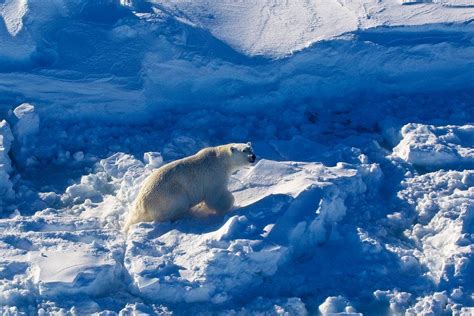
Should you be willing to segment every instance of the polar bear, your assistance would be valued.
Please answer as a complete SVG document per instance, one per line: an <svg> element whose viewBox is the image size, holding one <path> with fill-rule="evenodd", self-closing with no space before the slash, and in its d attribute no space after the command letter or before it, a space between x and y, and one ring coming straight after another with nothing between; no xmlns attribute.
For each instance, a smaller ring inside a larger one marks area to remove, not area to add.
<svg viewBox="0 0 474 316"><path fill-rule="evenodd" d="M227 185L231 174L241 167L255 163L256 158L251 143L233 143L214 147L204 148L194 155L167 164L154 171L145 181L140 190L124 226L124 232L128 232L130 225L145 221L171 221L188 216L190 216L190 209L204 201L206 207L218 214L223 214L232 208L234 201L234 197L228 190Z"/></svg>

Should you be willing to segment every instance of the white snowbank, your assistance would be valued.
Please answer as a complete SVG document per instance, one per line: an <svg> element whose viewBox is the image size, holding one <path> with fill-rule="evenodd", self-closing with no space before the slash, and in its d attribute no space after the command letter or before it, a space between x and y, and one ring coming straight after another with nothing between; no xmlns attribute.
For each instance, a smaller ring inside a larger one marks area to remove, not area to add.
<svg viewBox="0 0 474 316"><path fill-rule="evenodd" d="M75 247L71 245L66 249L33 251L28 253L28 262L33 265L34 277L34 282L40 284L39 290L39 294L45 297L51 296L66 295L81 293L99 295L109 291L109 283L116 283L114 279L117 277L117 264L113 259L102 254L93 254L97 250L88 248L83 244ZM84 283L88 285L84 290Z"/></svg>
<svg viewBox="0 0 474 316"><path fill-rule="evenodd" d="M280 27L264 27L269 36L256 41L255 50L260 45L279 50L279 43L290 46L299 41L303 47L312 43L312 32L331 32L352 20L365 19L369 15L368 24L387 25L383 15L400 11L396 19L418 19L420 27L383 27L358 33L349 40L324 41L288 59L272 60L249 57L233 50L206 31L173 20L168 14L177 15L177 10L167 10L166 14L151 10L148 2L139 1L135 12L147 11L136 15L116 1L85 1L46 0L28 2L28 10L23 18L24 26L15 37L0 26L0 70L0 102L4 106L21 101L34 103L39 114L60 120L86 117L110 122L125 121L130 122L147 121L162 109L230 109L235 112L260 110L291 105L336 106L344 96L350 95L349 103L359 104L358 97L381 94L402 96L407 93L432 92L469 88L473 65L465 62L472 57L471 39L472 23L430 26L442 14L444 21L467 20L472 8L448 8L437 2L406 6L391 1L372 2L366 6L352 1L317 1L317 6L305 1L276 1L274 10L282 13L282 17L271 20ZM238 5L212 1L207 10L193 12L199 14L216 8L234 17L232 21L206 15L217 31L227 32L232 37L258 37L251 23L244 18ZM243 8L248 7L258 19L260 13L257 8L271 6L265 1L244 1ZM172 6L206 6L205 1L179 1L166 4ZM233 21L249 31L245 34L238 29L220 28L219 24ZM286 9L295 10L292 22L286 23ZM285 43L279 41L287 35L295 38ZM317 24L304 26L306 17ZM198 17L208 21L205 14ZM388 7L396 8L391 13Z"/></svg>
<svg viewBox="0 0 474 316"><path fill-rule="evenodd" d="M61 198L66 203L72 201L75 205L72 210L75 214L79 214L81 218L99 220L105 227L110 228L121 229L121 223L138 193L140 185L153 169L153 167L144 164L130 155L122 153L117 153L99 162L100 167L97 172L87 175L81 177L80 183L74 184L68 187ZM160 154L154 152L149 154L157 158Z"/></svg>
<svg viewBox="0 0 474 316"><path fill-rule="evenodd" d="M209 30L213 35L248 55L262 55L274 57L284 56L305 48L315 42L332 38L348 32L380 26L415 25L462 22L471 20L474 16L474 10L473 6L467 6L462 10L453 9L450 4L455 5L456 0L441 1L423 1L416 5L405 6L400 0L378 1L373 0L363 2L352 0L344 1L300 0L280 1L213 1L203 0L185 1L149 0L154 4L156 9L172 15L179 21ZM143 1L131 1L139 3Z"/></svg>
<svg viewBox="0 0 474 316"><path fill-rule="evenodd" d="M133 311L147 313L159 311L199 312L211 306L217 312L310 313L319 306L322 313L336 312L345 315L357 315L366 308L360 300L361 294L351 290L365 286L388 311L401 313L408 309L420 309L417 299L428 297L424 290L435 284L441 287L447 284L456 293L447 293L448 303L439 305L443 309L460 310L469 299L464 289L471 267L469 226L472 201L472 175L470 171L442 172L407 178L398 197L410 207L387 203L378 193L381 183L396 187L389 173L383 176L379 165L371 162L375 156L387 163L385 152L373 143L372 133L366 138L355 136L334 147L323 145L299 135L287 140L257 141L254 146L263 157L328 161L333 167L314 162L279 161L262 159L252 168L241 170L232 177L230 187L236 198L236 209L226 216L182 220L174 223L142 223L135 226L126 240L120 231L124 217L145 177L166 158L190 153L202 145L202 140L184 136L188 117L170 127L178 136L164 140L161 152L139 152L145 163L126 153L114 152L133 143L140 148L157 134L139 138L130 133L113 144L113 139L123 132L111 126L104 139L96 130L86 136L94 144L108 144L113 154L92 166L91 152L94 147L83 145L83 159L76 159L64 149L53 155L64 152L59 168L79 168L81 163L89 164L86 174L54 191L43 190L37 194L43 205L28 199L41 210L34 215L0 220L0 252L3 256L0 262L0 304L9 309L20 305L20 311L30 308L59 311L61 305L81 313L91 313L108 309L124 313ZM215 121L216 114L204 111L192 117L203 122ZM370 157L346 144L358 143ZM394 209L399 211L386 217L384 213ZM236 118L233 126L241 126L241 121ZM407 240L419 246L407 247ZM72 127L65 135L74 136ZM404 230L406 237L397 239ZM73 147L70 152L82 151ZM301 298L310 296L311 302Z"/></svg>
<svg viewBox="0 0 474 316"><path fill-rule="evenodd" d="M460 314L459 306L455 306L445 291L441 292L436 292L431 295L422 298L412 307L406 310L406 315L442 315L447 311L454 312L453 314L465 315L469 315L471 314L468 310L466 314L462 313Z"/></svg>
<svg viewBox="0 0 474 316"><path fill-rule="evenodd" d="M164 164L162 155L160 154L162 153L152 152L146 152L144 153L144 157L143 159L146 164L151 167L156 168L157 168Z"/></svg>
<svg viewBox="0 0 474 316"><path fill-rule="evenodd" d="M410 123L404 126L401 131L403 139L393 150L393 154L412 164L428 168L434 168L458 166L463 166L468 167L474 165L474 125L454 126L436 126Z"/></svg>
<svg viewBox="0 0 474 316"><path fill-rule="evenodd" d="M49 20L62 16L92 21L101 20L108 23L126 15L119 9L130 8L139 16L149 15L148 9L151 4L159 21L171 16L182 24L207 30L219 39L247 55L264 55L270 57L281 57L303 49L318 41L330 39L349 32L380 26L407 26L445 23L466 22L474 17L474 8L459 0L431 1L416 1L417 4L405 5L401 0L377 1L373 0L363 3L354 0L346 1L299 0L283 1L211 1L205 0L183 1L155 0L137 0L109 2L50 0L38 2L27 0L8 0L0 6L0 16L3 20L6 30L5 35L0 28L0 37L8 43L9 50L22 47L21 55L35 54L35 47L34 43L36 30L46 26ZM138 34L135 30L123 26L120 35L131 36ZM0 56L9 52L0 48ZM100 11L107 12L109 16L100 15ZM46 56L38 53L39 59ZM23 43L15 38L20 37Z"/></svg>

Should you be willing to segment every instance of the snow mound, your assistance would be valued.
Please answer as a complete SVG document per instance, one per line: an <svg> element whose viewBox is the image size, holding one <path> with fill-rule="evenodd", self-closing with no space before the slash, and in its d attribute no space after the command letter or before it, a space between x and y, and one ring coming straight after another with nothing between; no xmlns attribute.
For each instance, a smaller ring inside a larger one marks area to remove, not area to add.
<svg viewBox="0 0 474 316"><path fill-rule="evenodd" d="M416 216L413 226L406 230L405 235L420 246L420 251L415 251L414 256L428 268L428 275L438 284L442 287L448 284L452 287L463 285L474 284L473 276L474 266L472 259L473 248L474 210L474 171L470 170L463 171L440 171L427 174L408 179L403 183L404 189L398 193L399 197L414 208ZM405 218L411 218L410 214L405 214Z"/></svg>
<svg viewBox="0 0 474 316"><path fill-rule="evenodd" d="M337 223L344 217L346 210L344 203L347 196L364 192L366 188L358 171L345 165L328 167L315 163L280 162L261 160L253 169L239 172L233 179L231 188L235 195L237 209L226 217L223 222L217 218L186 220L176 224L171 223L141 224L132 229L127 242L125 265L133 279L135 290L148 299L157 299L172 303L187 302L206 302L221 303L231 300L242 299L255 292L265 279L274 275L282 264L320 243L325 243L337 229Z"/></svg>
<svg viewBox="0 0 474 316"><path fill-rule="evenodd" d="M343 315L362 316L362 314L356 312L354 308L350 304L347 299L341 296L333 296L328 298L318 308L322 316L323 315Z"/></svg>
<svg viewBox="0 0 474 316"><path fill-rule="evenodd" d="M37 41L38 33L57 27L52 21L66 17L81 24L85 22L97 22L112 24L121 18L127 16L126 8L131 8L138 17L149 18L152 22L165 20L170 17L185 26L204 29L220 40L226 43L239 51L251 56L262 55L269 57L281 57L303 49L316 42L333 38L349 32L380 26L410 26L443 23L466 22L474 17L474 8L468 0L420 1L405 2L400 0L378 1L373 0L363 3L354 0L342 1L304 0L274 1L217 1L201 0L187 1L153 0L109 1L86 1L47 0L39 2L28 0L8 0L0 5L0 19L4 20L0 28L0 38L6 42L5 47L0 47L0 56L7 56L17 60L22 60L30 56L46 64L55 61L55 53L47 42ZM133 26L123 25L116 29L115 36L127 39L141 34ZM85 48L78 46L79 51ZM80 41L87 40L80 37Z"/></svg>
<svg viewBox="0 0 474 316"><path fill-rule="evenodd" d="M427 168L456 167L470 167L474 166L474 125L452 126L436 126L411 123L406 125L402 128L401 133L403 138L397 146L393 149L393 154L412 164Z"/></svg>
<svg viewBox="0 0 474 316"><path fill-rule="evenodd" d="M467 6L461 11L450 8L461 4L457 0L437 1L410 1L419 4L407 6L408 2L398 0L380 1L373 0L364 2L352 0L346 1L300 0L278 1L212 1L204 0L184 1L150 0L148 1L131 1L131 3L150 2L155 6L155 10L174 16L179 21L208 30L216 37L248 55L263 55L273 57L280 57L305 48L315 42L330 39L348 32L380 26L415 25L461 22L468 21L474 17L474 6Z"/></svg>

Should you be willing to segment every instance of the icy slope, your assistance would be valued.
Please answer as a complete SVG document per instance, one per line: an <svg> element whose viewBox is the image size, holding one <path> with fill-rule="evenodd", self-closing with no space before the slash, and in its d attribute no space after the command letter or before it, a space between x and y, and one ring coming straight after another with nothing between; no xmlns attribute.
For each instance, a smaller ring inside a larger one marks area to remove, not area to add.
<svg viewBox="0 0 474 316"><path fill-rule="evenodd" d="M284 56L307 47L317 41L330 39L340 35L358 30L382 26L393 26L402 25L407 26L442 23L464 22L474 19L474 5L468 3L464 4L455 0L437 1L410 1L411 5L402 5L404 1L396 0L380 1L330 0L326 1L318 0L250 1L210 1L206 0L190 1L172 1L150 0L149 2L154 4L156 9L172 15L181 21L209 30L213 35L248 55L262 55L276 57ZM460 5L464 10L457 10Z"/></svg>
<svg viewBox="0 0 474 316"><path fill-rule="evenodd" d="M57 26L56 20L68 18L81 23L88 22L109 24L128 16L126 8L130 9L139 16L148 15L151 11L161 19L173 18L180 24L186 24L193 28L202 28L240 52L250 56L261 55L269 57L281 57L303 49L318 41L330 39L346 33L382 26L409 26L448 23L462 23L474 19L474 6L467 0L419 1L410 1L392 0L383 1L327 0L222 1L195 0L191 1L135 0L119 1L77 1L55 0L36 1L32 0L9 0L0 5L0 17L4 22L0 29L0 37L3 43L0 52L10 57L18 60L31 54L46 63L54 54L54 46L49 42L42 42L38 35L45 31L54 33ZM133 28L123 28L129 36L140 36ZM49 50L45 56L41 51L43 47Z"/></svg>

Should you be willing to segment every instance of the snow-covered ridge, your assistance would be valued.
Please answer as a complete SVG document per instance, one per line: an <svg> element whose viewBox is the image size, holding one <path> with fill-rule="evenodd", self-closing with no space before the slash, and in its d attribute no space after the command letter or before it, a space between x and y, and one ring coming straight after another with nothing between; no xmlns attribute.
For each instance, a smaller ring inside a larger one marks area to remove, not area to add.
<svg viewBox="0 0 474 316"><path fill-rule="evenodd" d="M174 9L163 7L174 3L155 4L140 1L129 7L114 1L74 1L46 0L41 2L28 1L22 29L14 36L0 22L0 113L6 113L10 105L25 102L33 102L44 117L59 119L77 118L86 116L109 121L126 120L131 121L146 120L150 114L163 109L185 107L256 112L274 106L285 107L290 98L292 104L336 104L339 98L356 99L362 97L436 92L469 88L474 64L465 62L472 58L473 24L435 24L412 26L371 28L355 32L353 37L331 41L322 41L289 58L276 59L256 58L238 49L234 50L231 42L222 41L206 29L174 18L177 13ZM425 3L409 6L396 5L409 11L419 8L446 8L438 3ZM453 9L458 15L469 15L469 8ZM287 32L270 27L276 37L285 36ZM295 18L296 22L286 24L290 29L301 21ZM306 2L289 2L288 6L299 5ZM244 36L237 29L231 36ZM237 22L246 15L235 16ZM256 32L248 31L250 39ZM190 2L191 6L202 2ZM210 3L219 7L219 2ZM244 28L252 24L244 23ZM444 75L449 68L449 76Z"/></svg>
<svg viewBox="0 0 474 316"><path fill-rule="evenodd" d="M179 23L206 30L238 51L250 56L283 57L305 48L316 42L335 38L343 34L376 27L429 25L467 22L474 19L474 5L455 0L431 1L412 1L409 6L399 0L376 1L372 0L363 2L351 0L308 0L220 1L198 0L188 1L158 0L103 1L97 2L83 0L79 1L49 0L39 2L28 0L8 0L0 6L0 16L3 20L6 32L5 34L0 26L0 38L10 47L22 47L24 51L18 54L33 53L35 44L43 45L36 37L41 28L49 28L55 19L66 17L83 21L110 23L128 15L122 8L130 8L138 17L144 17L154 14L162 19L173 18Z"/></svg>
<svg viewBox="0 0 474 316"><path fill-rule="evenodd" d="M155 5L155 9L172 15L181 21L186 21L192 25L209 30L213 35L227 43L236 49L249 55L262 55L272 57L281 57L303 49L318 41L330 39L349 32L381 26L393 26L402 25L407 26L442 23L464 22L474 19L474 5L465 5L462 10L455 9L463 4L455 0L433 1L412 1L409 6L399 0L376 1L334 0L302 0L224 1L194 0L190 1L168 0L148 0Z"/></svg>

